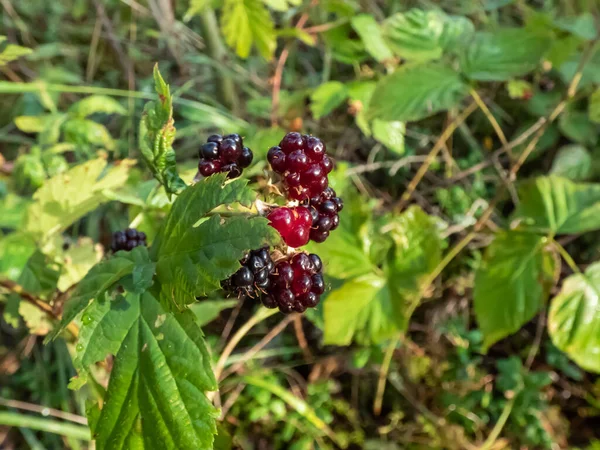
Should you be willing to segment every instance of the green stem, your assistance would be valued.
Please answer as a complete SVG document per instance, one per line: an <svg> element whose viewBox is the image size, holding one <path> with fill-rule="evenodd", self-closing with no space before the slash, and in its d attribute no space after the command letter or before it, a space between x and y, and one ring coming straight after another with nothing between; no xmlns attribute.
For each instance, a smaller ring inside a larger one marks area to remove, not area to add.
<svg viewBox="0 0 600 450"><path fill-rule="evenodd" d="M512 411L515 402L516 394L515 392L515 396L509 400L506 404L498 421L495 425L490 434L484 443L479 450L488 450L492 448L505 425Z"/></svg>
<svg viewBox="0 0 600 450"><path fill-rule="evenodd" d="M394 352L401 338L402 334L398 334L390 343L387 348L384 357L379 374L376 394L373 406L373 411L376 416L379 416L381 412L383 398L387 377L390 367Z"/></svg>
<svg viewBox="0 0 600 450"><path fill-rule="evenodd" d="M211 57L220 64L224 64L227 56L227 50L222 40L216 16L214 10L210 8L206 8L200 16L202 22L203 32L203 36L206 43L208 52ZM213 69L214 77L217 83L219 98L222 103L229 109L235 109L236 101L235 85L231 76L221 71Z"/></svg>
<svg viewBox="0 0 600 450"><path fill-rule="evenodd" d="M552 242L555 247L561 256L574 273L581 273L581 271L571 256L566 250L560 243L553 239L552 238Z"/></svg>
<svg viewBox="0 0 600 450"><path fill-rule="evenodd" d="M43 418L12 412L0 412L0 425L19 427L37 430L38 431L48 432L87 441L91 440L90 431L87 427L80 426L51 419Z"/></svg>

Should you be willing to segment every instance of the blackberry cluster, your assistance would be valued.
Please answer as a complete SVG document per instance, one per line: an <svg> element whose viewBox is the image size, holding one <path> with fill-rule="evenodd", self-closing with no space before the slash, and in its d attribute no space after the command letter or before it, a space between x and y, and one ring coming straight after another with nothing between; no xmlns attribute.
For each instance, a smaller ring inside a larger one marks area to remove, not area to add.
<svg viewBox="0 0 600 450"><path fill-rule="evenodd" d="M305 200L318 195L328 186L328 175L333 168L333 162L326 154L326 149L324 144L319 138L294 132L287 133L278 146L273 147L268 151L267 158L274 171L281 175L289 197L296 200Z"/></svg>
<svg viewBox="0 0 600 450"><path fill-rule="evenodd" d="M305 206L292 207L294 208L284 207L278 207L271 211L267 216L271 226L277 230L287 245L291 247L296 248L307 244L309 240L311 231L311 226L314 220L309 209Z"/></svg>
<svg viewBox="0 0 600 450"><path fill-rule="evenodd" d="M242 293L254 297L259 292L267 290L271 285L269 276L275 267L270 255L268 246L249 252L240 262L243 266L227 280L223 284L225 289L237 293Z"/></svg>
<svg viewBox="0 0 600 450"><path fill-rule="evenodd" d="M253 159L253 153L249 148L243 146L243 140L241 136L237 134L231 134L223 136L214 134L210 136L202 146L199 153L200 159L198 166L199 173L206 177L218 172L228 172L228 178L235 178L240 176L243 169L249 166Z"/></svg>
<svg viewBox="0 0 600 450"><path fill-rule="evenodd" d="M146 235L145 233L132 228L129 228L124 231L118 231L113 234L112 244L111 249L115 252L122 250L129 251L136 247L141 245L146 247Z"/></svg>
<svg viewBox="0 0 600 450"><path fill-rule="evenodd" d="M278 307L281 312L287 314L294 311L302 313L308 308L317 306L325 287L322 271L322 262L317 254L296 253L289 261L278 262L270 276L271 285L261 300L264 306L268 308L274 308Z"/></svg>
<svg viewBox="0 0 600 450"><path fill-rule="evenodd" d="M339 213L343 208L343 202L341 198L337 196L334 188L327 187L320 195L313 197L309 200L309 209L313 220L310 232L310 239L318 243L324 242L328 237L330 232L336 229L339 225Z"/></svg>

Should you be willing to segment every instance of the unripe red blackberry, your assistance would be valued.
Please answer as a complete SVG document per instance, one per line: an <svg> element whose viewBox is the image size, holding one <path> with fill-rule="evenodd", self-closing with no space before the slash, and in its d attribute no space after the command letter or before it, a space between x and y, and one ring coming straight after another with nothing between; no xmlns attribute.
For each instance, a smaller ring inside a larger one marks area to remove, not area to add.
<svg viewBox="0 0 600 450"><path fill-rule="evenodd" d="M289 246L295 248L308 244L313 218L309 209L305 206L292 207L294 208L282 207L275 208L267 215L267 219L270 221L270 225L276 229L282 237L285 243Z"/></svg>
<svg viewBox="0 0 600 450"><path fill-rule="evenodd" d="M200 174L206 177L218 172L226 172L229 178L235 178L240 176L243 169L247 167L251 164L253 157L252 151L247 147L243 147L243 139L237 134L230 134L225 136L217 135L211 135L208 139L206 143L202 145L199 154L200 158L198 168Z"/></svg>
<svg viewBox="0 0 600 450"><path fill-rule="evenodd" d="M113 234L112 244L111 249L115 252L123 250L126 251L130 251L134 248L141 245L146 246L146 234L131 228L129 228L124 231L118 231Z"/></svg>

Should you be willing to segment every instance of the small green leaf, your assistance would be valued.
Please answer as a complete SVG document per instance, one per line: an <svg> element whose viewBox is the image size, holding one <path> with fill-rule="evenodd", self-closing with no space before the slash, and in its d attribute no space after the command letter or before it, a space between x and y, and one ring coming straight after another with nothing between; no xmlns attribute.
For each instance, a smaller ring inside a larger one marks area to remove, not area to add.
<svg viewBox="0 0 600 450"><path fill-rule="evenodd" d="M468 93L468 88L463 82L457 72L446 66L435 64L404 66L379 81L371 98L367 113L369 119L377 118L388 121L416 121L436 113L456 106Z"/></svg>
<svg viewBox="0 0 600 450"><path fill-rule="evenodd" d="M597 332L600 328L600 263L595 263L587 267L584 273L574 274L565 279L561 291L552 299L548 319L548 330L553 343L584 369L596 373L600 372L600 336Z"/></svg>
<svg viewBox="0 0 600 450"><path fill-rule="evenodd" d="M28 48L13 44L9 44L5 36L0 36L0 67L1 67L21 57L32 53L32 50Z"/></svg>
<svg viewBox="0 0 600 450"><path fill-rule="evenodd" d="M191 313L173 314L165 311L154 297L147 292L142 294L128 293L115 299L97 299L85 310L74 364L83 378L88 366L102 360L109 354L114 354L114 365L102 408L94 429L97 450L122 450L135 448L156 449L212 449L218 412L206 397L205 392L216 390L217 386L210 363L210 356L205 345L202 332Z"/></svg>
<svg viewBox="0 0 600 450"><path fill-rule="evenodd" d="M117 165L105 171L106 161L101 157L76 166L46 181L42 187L36 191L33 197L34 202L30 205L25 216L24 229L33 234L39 239L64 230L70 226L73 222L94 209L101 204L109 200L102 192L107 189L116 189L124 184L128 177L129 171L134 162L133 160L123 160Z"/></svg>
<svg viewBox="0 0 600 450"><path fill-rule="evenodd" d="M18 129L26 133L40 133L45 129L49 122L53 120L54 115L50 114L45 115L35 116L19 116L14 119L15 124Z"/></svg>
<svg viewBox="0 0 600 450"><path fill-rule="evenodd" d="M600 124L600 87L591 95L589 99L588 112L588 116L591 121L597 124Z"/></svg>
<svg viewBox="0 0 600 450"><path fill-rule="evenodd" d="M238 56L245 59L249 56L252 45L255 44L259 52L264 59L269 60L272 58L276 45L276 35L271 17L261 0L225 0L224 3L221 22L222 30L227 44L235 50Z"/></svg>
<svg viewBox="0 0 600 450"><path fill-rule="evenodd" d="M169 198L172 194L177 193L186 187L185 182L179 177L176 166L175 153L172 147L176 132L173 119L172 100L169 87L162 77L158 69L158 65L154 65L154 73L155 89L159 97L158 101L148 102L145 106L139 130L139 140L140 150L143 158L157 180L164 186Z"/></svg>
<svg viewBox="0 0 600 450"><path fill-rule="evenodd" d="M598 140L598 126L590 120L587 113L583 111L566 111L559 117L558 126L561 133L575 142L585 145L595 145Z"/></svg>
<svg viewBox="0 0 600 450"><path fill-rule="evenodd" d="M510 231L503 231L498 233L491 245L486 249L483 265L475 274L474 303L475 314L481 330L484 335L484 351L501 339L517 331L527 322L532 319L546 301L553 281L555 261L550 252L545 249L546 238L533 234Z"/></svg>
<svg viewBox="0 0 600 450"><path fill-rule="evenodd" d="M590 183L574 183L564 178L556 176L548 176L528 180L520 184L518 190L520 202L513 215L513 220L521 221L520 228L546 234L575 234L593 230L600 229L600 184Z"/></svg>
<svg viewBox="0 0 600 450"><path fill-rule="evenodd" d="M510 98L515 99L522 99L527 95L532 93L533 91L532 85L528 82L520 79L510 80L507 84L507 90Z"/></svg>
<svg viewBox="0 0 600 450"><path fill-rule="evenodd" d="M562 30L567 31L580 38L587 40L594 40L598 34L598 31L596 27L596 22L593 15L588 12L582 14L577 16L561 16L554 19L554 25Z"/></svg>
<svg viewBox="0 0 600 450"><path fill-rule="evenodd" d="M562 147L558 152L553 162L550 172L551 174L564 177L574 181L583 181L590 177L592 173L592 166L593 162L592 157L588 150L584 147L575 144Z"/></svg>
<svg viewBox="0 0 600 450"><path fill-rule="evenodd" d="M322 117L327 115L344 102L348 96L347 88L343 83L336 81L330 81L319 86L311 95L311 110L315 119L319 119Z"/></svg>
<svg viewBox="0 0 600 450"><path fill-rule="evenodd" d="M466 18L449 16L441 11L435 10L425 11L418 9L411 9L404 13L397 13L387 19L383 25L384 35L390 47L396 55L409 60L424 61L439 59L445 50L455 50L461 46L473 32L474 28L472 23Z"/></svg>
<svg viewBox="0 0 600 450"><path fill-rule="evenodd" d="M404 122L396 121L384 121L377 119L373 119L372 128L373 137L395 153L402 156L405 152L405 138L406 126Z"/></svg>
<svg viewBox="0 0 600 450"><path fill-rule="evenodd" d="M114 150L115 144L109 132L104 125L98 123L87 119L73 118L64 122L62 130L63 129L65 141L77 145L93 145L106 148L108 150Z"/></svg>
<svg viewBox="0 0 600 450"><path fill-rule="evenodd" d="M534 33L524 28L505 28L490 32L477 32L466 52L463 59L463 70L468 77L474 80L491 81L505 81L511 78L524 75L537 67L544 54L549 48L552 42L551 36Z"/></svg>
<svg viewBox="0 0 600 450"><path fill-rule="evenodd" d="M207 218L207 214L218 206L235 203L249 206L255 198L255 193L246 186L248 180L236 179L224 185L226 174L217 174L202 180L184 191L175 201L159 235L155 242L157 258L157 277L161 284L162 298L170 304L182 299L191 304L195 296L203 296L220 287L220 281L228 277L239 268L239 261L246 250L258 248L269 240L273 231L266 219L259 217L236 216L224 219L217 214Z"/></svg>
<svg viewBox="0 0 600 450"><path fill-rule="evenodd" d="M101 95L91 95L73 104L69 109L69 113L75 117L84 118L95 113L114 114L125 115L127 112L123 106L112 97Z"/></svg>
<svg viewBox="0 0 600 450"><path fill-rule="evenodd" d="M360 15L353 17L351 21L352 26L358 34L363 42L367 51L374 59L380 62L393 58L393 55L386 43L383 37L381 28L372 15L364 14L360 14Z"/></svg>
<svg viewBox="0 0 600 450"><path fill-rule="evenodd" d="M16 232L0 237L0 274L5 276L14 281L18 279L29 258L33 254L36 249L35 243L31 236L26 233L20 232Z"/></svg>

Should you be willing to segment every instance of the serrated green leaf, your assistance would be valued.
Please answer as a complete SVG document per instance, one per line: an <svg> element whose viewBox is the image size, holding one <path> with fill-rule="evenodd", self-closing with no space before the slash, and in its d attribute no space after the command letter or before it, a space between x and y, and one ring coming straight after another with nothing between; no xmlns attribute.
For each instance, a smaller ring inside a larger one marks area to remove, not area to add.
<svg viewBox="0 0 600 450"><path fill-rule="evenodd" d="M524 75L537 67L541 59L552 43L551 35L538 34L524 28L505 28L490 32L477 32L464 55L462 62L462 68L465 74L473 80L492 81L505 81L515 77Z"/></svg>
<svg viewBox="0 0 600 450"><path fill-rule="evenodd" d="M396 121L383 121L375 118L372 123L372 129L373 137L384 145L398 155L403 155L405 152L405 140L404 138L406 130L406 126L404 122Z"/></svg>
<svg viewBox="0 0 600 450"><path fill-rule="evenodd" d="M449 16L441 11L435 10L425 11L418 9L411 9L404 13L397 13L385 20L383 27L384 36L389 46L396 55L412 61L425 61L439 59L445 50L457 50L472 34L474 30L473 24L466 18Z"/></svg>
<svg viewBox="0 0 600 450"><path fill-rule="evenodd" d="M600 124L600 87L591 95L589 99L588 112L588 116L591 121L597 124Z"/></svg>
<svg viewBox="0 0 600 450"><path fill-rule="evenodd" d="M513 215L513 220L519 220L520 228L545 234L573 234L600 229L600 184L590 183L574 183L568 179L556 176L548 176L527 180L519 185L518 191L520 202Z"/></svg>
<svg viewBox="0 0 600 450"><path fill-rule="evenodd" d="M24 230L30 232L40 240L49 235L63 231L75 221L109 199L102 193L106 189L116 189L126 182L133 160L123 160L117 165L105 171L106 161L101 157L76 166L46 181L42 187L36 191L33 197L34 202L28 208L24 223Z"/></svg>
<svg viewBox="0 0 600 450"><path fill-rule="evenodd" d="M221 21L222 31L229 46L235 50L238 56L245 59L249 56L252 45L254 44L263 58L269 61L272 57L276 46L276 35L271 17L261 0L225 0L224 3Z"/></svg>
<svg viewBox="0 0 600 450"><path fill-rule="evenodd" d="M190 448L211 450L214 437L218 412L204 394L217 388L201 329L197 325L191 312L173 314L166 311L149 292L141 294L128 293L113 300L97 298L85 311L75 361L80 374L84 376L88 366L102 360L109 354L114 354L114 365L102 408L94 429L97 450L113 450L138 448L162 450Z"/></svg>
<svg viewBox="0 0 600 450"><path fill-rule="evenodd" d="M162 298L170 304L180 306L176 302L182 299L189 303L197 296L202 296L220 287L220 281L228 277L239 268L239 261L246 250L258 248L267 242L273 231L266 219L256 216L252 217L238 216L223 218L217 214L207 218L207 214L218 206L235 203L249 206L255 198L255 193L247 187L247 180L238 179L225 184L226 174L216 174L201 181L185 190L176 200L155 242L157 259L157 277L161 285Z"/></svg>
<svg viewBox="0 0 600 450"><path fill-rule="evenodd" d="M62 126L65 141L77 145L92 145L102 147L108 150L114 150L115 144L109 132L105 126L96 122L86 119L74 118L66 120Z"/></svg>
<svg viewBox="0 0 600 450"><path fill-rule="evenodd" d="M311 110L315 119L318 119L329 114L346 100L348 94L346 86L342 83L337 81L330 81L319 86L311 95Z"/></svg>
<svg viewBox="0 0 600 450"><path fill-rule="evenodd" d="M76 117L83 118L96 113L113 114L125 115L127 112L125 108L117 101L112 97L101 95L91 95L73 104L69 109L69 114L70 114Z"/></svg>
<svg viewBox="0 0 600 450"><path fill-rule="evenodd" d="M386 43L383 37L382 31L379 25L372 15L364 14L360 14L360 15L353 17L351 21L352 26L358 34L363 42L368 53L379 62L391 59L393 55Z"/></svg>
<svg viewBox="0 0 600 450"><path fill-rule="evenodd" d="M590 177L592 173L592 165L593 163L592 156L586 148L579 145L570 145L561 147L556 156L551 167L550 174L564 177L574 181L583 181Z"/></svg>
<svg viewBox="0 0 600 450"><path fill-rule="evenodd" d="M403 66L391 75L384 77L377 85L370 101L367 113L369 119L377 118L388 121L415 121L455 106L468 94L468 88L463 82L457 72L445 66L436 64L429 65Z"/></svg>
<svg viewBox="0 0 600 450"><path fill-rule="evenodd" d="M483 345L485 350L499 340L517 331L527 322L532 319L546 301L553 281L555 261L550 252L544 248L547 243L546 237L513 231L503 231L498 233L491 245L486 250L483 264L476 273L474 292L474 307L477 320L484 337Z"/></svg>
<svg viewBox="0 0 600 450"><path fill-rule="evenodd" d="M87 307L90 301L95 298L100 298L114 285L133 272L136 265L149 264L148 252L145 247L137 247L130 252L118 252L109 259L103 261L94 266L85 276L78 285L72 295L65 304L61 320L58 325L48 337L47 341L54 339L80 313Z"/></svg>
<svg viewBox="0 0 600 450"><path fill-rule="evenodd" d="M0 36L0 67L5 65L23 56L30 54L32 51L31 49L21 46L13 44L9 44L5 36Z"/></svg>
<svg viewBox="0 0 600 450"><path fill-rule="evenodd" d="M148 102L145 106L139 129L139 145L142 156L154 176L164 187L169 197L185 188L186 184L180 177L177 171L175 153L172 147L176 131L173 118L172 99L169 87L162 77L158 69L158 65L155 65L153 74L155 83L155 89L159 97L158 101Z"/></svg>
<svg viewBox="0 0 600 450"><path fill-rule="evenodd" d="M587 267L584 273L573 274L564 280L561 290L556 297L552 298L548 319L548 330L553 343L584 369L596 373L600 372L600 336L598 332L600 328L600 263L595 263Z"/></svg>

